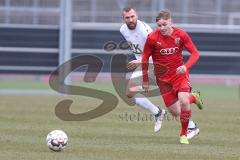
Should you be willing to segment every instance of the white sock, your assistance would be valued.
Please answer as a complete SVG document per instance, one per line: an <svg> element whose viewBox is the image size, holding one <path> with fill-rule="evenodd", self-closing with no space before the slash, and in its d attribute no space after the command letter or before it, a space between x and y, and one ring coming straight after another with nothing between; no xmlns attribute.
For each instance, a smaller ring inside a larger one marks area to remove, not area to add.
<svg viewBox="0 0 240 160"><path fill-rule="evenodd" d="M136 97L135 100L136 104L141 107L149 111L154 115L158 114L159 110L160 109L153 104L145 97Z"/></svg>
<svg viewBox="0 0 240 160"><path fill-rule="evenodd" d="M188 128L195 128L196 126L194 122L190 119L189 121Z"/></svg>

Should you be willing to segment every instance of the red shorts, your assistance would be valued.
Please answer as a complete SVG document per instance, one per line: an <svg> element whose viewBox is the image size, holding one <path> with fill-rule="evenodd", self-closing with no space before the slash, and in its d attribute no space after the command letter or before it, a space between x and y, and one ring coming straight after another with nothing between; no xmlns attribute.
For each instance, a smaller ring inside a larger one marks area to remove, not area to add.
<svg viewBox="0 0 240 160"><path fill-rule="evenodd" d="M191 92L191 85L189 79L188 74L183 74L185 75L175 75L170 78L165 79L161 77L162 78L156 78L157 84L160 90L160 92L162 95L164 102L167 108L173 104L178 101L178 92Z"/></svg>

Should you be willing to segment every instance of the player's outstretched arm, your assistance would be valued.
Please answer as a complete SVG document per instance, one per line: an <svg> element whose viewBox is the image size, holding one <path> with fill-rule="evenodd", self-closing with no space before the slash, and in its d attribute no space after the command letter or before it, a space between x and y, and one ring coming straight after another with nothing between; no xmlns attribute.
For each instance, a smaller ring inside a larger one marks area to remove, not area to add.
<svg viewBox="0 0 240 160"><path fill-rule="evenodd" d="M192 66L193 65L198 61L199 57L199 53L197 48L194 43L193 43L191 39L187 33L185 33L184 38L184 46L191 55L190 56L185 65L187 70L189 70Z"/></svg>
<svg viewBox="0 0 240 160"><path fill-rule="evenodd" d="M151 57L152 51L152 46L150 41L151 41L149 37L148 37L144 46L142 57L142 69L143 79L143 83L142 85L143 89L147 92L149 88L149 83L148 73L149 59L150 55Z"/></svg>

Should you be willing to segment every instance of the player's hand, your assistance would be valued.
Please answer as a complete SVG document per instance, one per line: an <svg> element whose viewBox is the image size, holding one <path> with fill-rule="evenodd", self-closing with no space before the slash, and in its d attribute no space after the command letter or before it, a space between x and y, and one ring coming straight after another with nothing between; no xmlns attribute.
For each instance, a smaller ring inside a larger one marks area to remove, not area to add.
<svg viewBox="0 0 240 160"><path fill-rule="evenodd" d="M128 69L132 70L137 68L141 63L140 60L134 60L130 61L127 65L127 69Z"/></svg>
<svg viewBox="0 0 240 160"><path fill-rule="evenodd" d="M187 72L187 69L185 65L181 65L183 66L179 66L176 70L176 74L179 75L183 74Z"/></svg>
<svg viewBox="0 0 240 160"><path fill-rule="evenodd" d="M147 82L143 82L143 83L142 87L145 92L148 92L149 90L149 83Z"/></svg>

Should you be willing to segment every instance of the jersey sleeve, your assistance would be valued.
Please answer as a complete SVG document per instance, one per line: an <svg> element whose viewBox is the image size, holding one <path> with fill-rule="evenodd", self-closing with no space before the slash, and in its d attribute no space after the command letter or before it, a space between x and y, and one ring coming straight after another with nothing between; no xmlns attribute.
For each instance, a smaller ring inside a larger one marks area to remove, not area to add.
<svg viewBox="0 0 240 160"><path fill-rule="evenodd" d="M147 82L149 81L148 74L149 58L151 56L153 48L153 44L151 39L150 36L148 36L146 42L144 46L142 57L142 70L143 78L143 82Z"/></svg>
<svg viewBox="0 0 240 160"><path fill-rule="evenodd" d="M124 25L122 25L119 30L121 34L124 38L125 40L124 31Z"/></svg>
<svg viewBox="0 0 240 160"><path fill-rule="evenodd" d="M193 65L197 62L199 58L199 54L198 50L195 45L192 41L189 35L185 32L184 31L183 38L184 46L189 53L191 54L189 58L185 64L186 68L189 70L192 66Z"/></svg>

